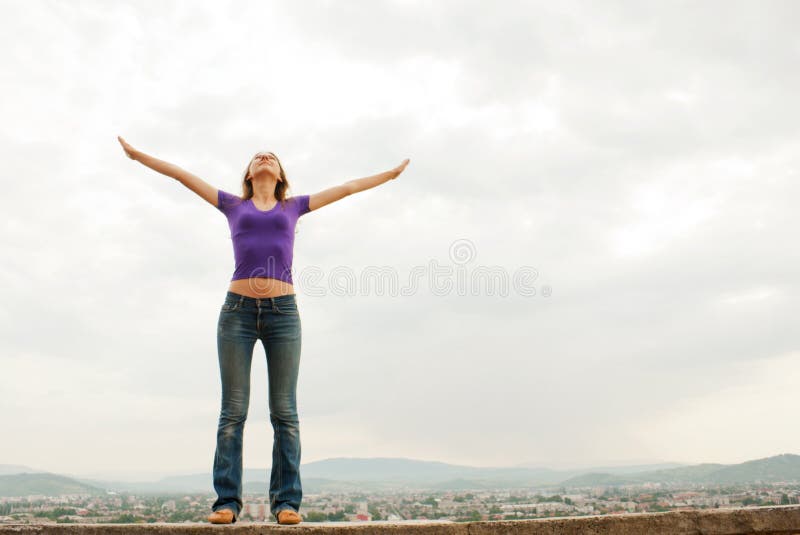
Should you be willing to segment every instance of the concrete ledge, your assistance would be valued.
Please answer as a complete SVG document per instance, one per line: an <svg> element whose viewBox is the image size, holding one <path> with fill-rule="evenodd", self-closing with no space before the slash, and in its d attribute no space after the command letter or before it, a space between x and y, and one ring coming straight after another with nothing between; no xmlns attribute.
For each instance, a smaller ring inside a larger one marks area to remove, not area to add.
<svg viewBox="0 0 800 535"><path fill-rule="evenodd" d="M111 533L109 534L206 534L216 529L239 534L262 534L293 530L306 534L330 535L377 534L476 535L510 534L519 535L700 535L734 535L755 534L800 535L800 505L678 511L658 513L619 514L513 521L488 521L461 523L437 522L356 522L350 523L332 522L316 523L306 522L291 526L241 521L231 525L214 525L206 523L96 524L50 524L44 525L10 524L0 525L0 535L12 534L33 534L50 535Z"/></svg>

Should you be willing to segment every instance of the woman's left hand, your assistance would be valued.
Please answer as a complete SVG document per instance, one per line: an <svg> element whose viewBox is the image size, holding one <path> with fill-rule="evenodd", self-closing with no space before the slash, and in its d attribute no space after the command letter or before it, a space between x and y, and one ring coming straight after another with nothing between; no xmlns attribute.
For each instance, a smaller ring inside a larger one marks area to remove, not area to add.
<svg viewBox="0 0 800 535"><path fill-rule="evenodd" d="M401 174L408 164L410 160L407 157L402 163L391 171L393 175L392 179L396 178L398 176Z"/></svg>

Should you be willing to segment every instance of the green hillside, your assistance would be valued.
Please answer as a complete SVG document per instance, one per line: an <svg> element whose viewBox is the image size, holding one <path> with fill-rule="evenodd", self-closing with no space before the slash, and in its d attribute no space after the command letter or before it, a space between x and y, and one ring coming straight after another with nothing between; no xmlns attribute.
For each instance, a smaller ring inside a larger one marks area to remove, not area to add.
<svg viewBox="0 0 800 535"><path fill-rule="evenodd" d="M19 473L21 474L0 475L0 496L8 497L34 495L56 496L66 494L105 494L105 490L79 482L71 478L50 473Z"/></svg>

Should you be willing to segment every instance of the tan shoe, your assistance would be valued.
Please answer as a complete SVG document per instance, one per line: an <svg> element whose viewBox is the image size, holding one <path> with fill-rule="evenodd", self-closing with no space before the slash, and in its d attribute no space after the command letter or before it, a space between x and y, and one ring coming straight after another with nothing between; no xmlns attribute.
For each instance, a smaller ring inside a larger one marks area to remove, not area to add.
<svg viewBox="0 0 800 535"><path fill-rule="evenodd" d="M230 524L235 522L234 516L234 512L229 509L219 509L208 516L209 523L218 524Z"/></svg>
<svg viewBox="0 0 800 535"><path fill-rule="evenodd" d="M296 512L292 510L288 509L284 509L278 512L278 524L296 524L302 522L301 516Z"/></svg>

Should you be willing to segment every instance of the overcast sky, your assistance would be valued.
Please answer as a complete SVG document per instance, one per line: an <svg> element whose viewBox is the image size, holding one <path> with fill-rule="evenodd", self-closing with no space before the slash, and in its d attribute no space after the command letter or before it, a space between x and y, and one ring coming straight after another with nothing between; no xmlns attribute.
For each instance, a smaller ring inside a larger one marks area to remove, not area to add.
<svg viewBox="0 0 800 535"><path fill-rule="evenodd" d="M298 394L303 463L334 457L401 457L482 466L534 465L554 468L637 462L732 463L797 451L800 371L798 206L800 157L800 43L796 2L516 2L368 0L356 2L104 2L2 1L0 142L3 196L0 408L4 414L0 462L80 475L211 471L221 395L215 327L235 264L225 215L177 182L126 158L115 136L121 135L137 149L181 166L227 192L240 193L241 174L255 151L272 150L281 158L294 194L308 194L412 160L400 178L309 213L298 224L293 268L304 336ZM268 419L265 352L258 342L253 355L250 412L245 433L245 467L269 468L273 432ZM397 276L399 289L369 285L370 271ZM480 277L487 272L509 284L493 287ZM425 273L412 287L409 273Z"/></svg>

